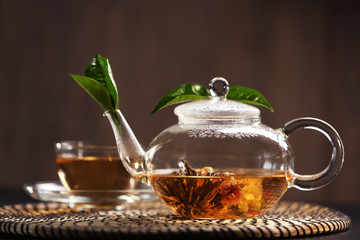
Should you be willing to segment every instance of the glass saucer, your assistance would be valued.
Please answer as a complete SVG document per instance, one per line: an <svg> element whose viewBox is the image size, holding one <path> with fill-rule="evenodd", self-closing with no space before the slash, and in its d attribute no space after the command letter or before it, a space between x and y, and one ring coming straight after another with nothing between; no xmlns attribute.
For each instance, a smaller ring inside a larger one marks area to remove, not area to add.
<svg viewBox="0 0 360 240"><path fill-rule="evenodd" d="M25 192L33 198L37 200L49 202L58 202L69 203L70 207L85 208L124 208L125 204L141 201L152 201L159 200L151 188L139 189L117 190L66 190L60 181L50 181L48 182L40 182L32 184L25 184L24 186Z"/></svg>

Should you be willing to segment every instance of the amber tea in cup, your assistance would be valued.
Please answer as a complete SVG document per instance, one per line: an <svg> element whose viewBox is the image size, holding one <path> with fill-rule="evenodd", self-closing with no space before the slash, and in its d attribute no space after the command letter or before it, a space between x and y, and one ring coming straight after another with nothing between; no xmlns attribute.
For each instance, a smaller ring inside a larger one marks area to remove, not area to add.
<svg viewBox="0 0 360 240"><path fill-rule="evenodd" d="M125 169L121 161L116 146L105 146L93 145L80 141L66 141L64 142L59 142L55 144L56 162L57 173L62 183L67 190L115 190L134 189L136 184L136 179L130 176L128 172Z"/></svg>

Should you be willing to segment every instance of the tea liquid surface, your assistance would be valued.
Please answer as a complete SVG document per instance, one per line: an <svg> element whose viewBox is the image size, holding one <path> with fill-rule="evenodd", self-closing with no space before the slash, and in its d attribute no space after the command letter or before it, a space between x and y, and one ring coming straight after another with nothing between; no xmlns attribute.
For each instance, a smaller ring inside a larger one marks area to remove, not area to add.
<svg viewBox="0 0 360 240"><path fill-rule="evenodd" d="M288 188L288 182L290 181L289 172L278 172L262 170L255 170L256 174L252 171L246 170L238 171L242 173L230 176L182 176L167 174L152 174L148 176L150 182L162 201L177 213L186 218L249 218L258 216L277 203L280 198L281 198Z"/></svg>
<svg viewBox="0 0 360 240"><path fill-rule="evenodd" d="M84 157L80 158L76 157L72 158L56 158L56 163L58 175L65 186L68 190L106 190L129 189L130 185L134 185L134 180L125 169L119 157Z"/></svg>

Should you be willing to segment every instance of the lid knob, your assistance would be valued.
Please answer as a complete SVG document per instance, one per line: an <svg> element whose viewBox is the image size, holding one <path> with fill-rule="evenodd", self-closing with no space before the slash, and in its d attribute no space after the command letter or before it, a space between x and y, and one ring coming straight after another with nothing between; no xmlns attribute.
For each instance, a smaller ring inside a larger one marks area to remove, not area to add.
<svg viewBox="0 0 360 240"><path fill-rule="evenodd" d="M216 77L211 80L209 84L211 96L225 98L229 90L229 85L227 80L221 77Z"/></svg>

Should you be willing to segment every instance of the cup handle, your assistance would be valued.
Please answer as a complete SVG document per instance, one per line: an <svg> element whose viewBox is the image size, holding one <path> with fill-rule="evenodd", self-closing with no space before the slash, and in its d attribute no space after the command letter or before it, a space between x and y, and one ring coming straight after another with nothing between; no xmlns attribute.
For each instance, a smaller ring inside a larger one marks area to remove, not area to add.
<svg viewBox="0 0 360 240"><path fill-rule="evenodd" d="M295 179L293 187L302 190L308 191L317 189L322 187L330 183L336 176L339 172L342 167L344 159L344 147L341 139L339 135L335 129L329 124L319 119L313 118L305 117L292 120L286 123L281 129L288 137L295 131L299 129L309 129L318 131L327 137L330 142L332 146L332 154L330 162L328 166L322 171L318 173L310 175L303 175L295 173L294 175Z"/></svg>

